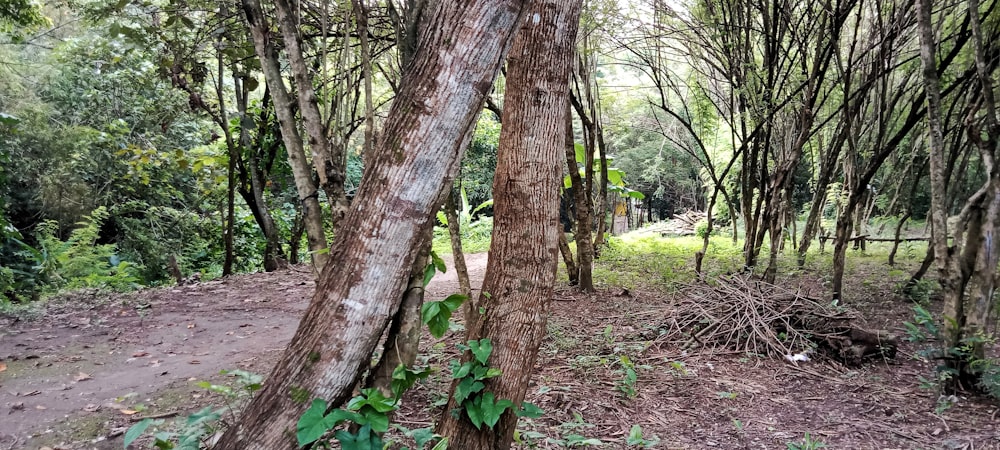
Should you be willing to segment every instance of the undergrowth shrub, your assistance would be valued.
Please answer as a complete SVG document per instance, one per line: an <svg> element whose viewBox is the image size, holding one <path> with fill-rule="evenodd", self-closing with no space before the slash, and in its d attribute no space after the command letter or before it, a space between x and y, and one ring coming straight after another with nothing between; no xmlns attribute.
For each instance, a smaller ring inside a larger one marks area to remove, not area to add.
<svg viewBox="0 0 1000 450"><path fill-rule="evenodd" d="M38 249L22 243L24 253L34 263L33 272L43 284L43 290L49 292L61 289L92 288L104 288L119 291L135 289L141 280L139 276L142 267L121 258L114 244L98 244L98 236L102 225L108 217L107 208L99 207L81 221L65 241L58 239L58 224L54 221L43 222L36 230Z"/></svg>
<svg viewBox="0 0 1000 450"><path fill-rule="evenodd" d="M927 344L924 348L917 352L918 356L933 361L942 361L948 359L966 364L969 372L975 376L976 388L995 399L1000 400L1000 360L988 356L982 357L973 350L977 347L991 347L996 343L995 338L980 334L964 337L957 346L945 348L941 345L944 327L942 323L921 305L914 305L914 322L904 322L908 340ZM941 363L935 367L933 379L921 378L922 384L929 388L940 389L955 377L962 376L954 367ZM942 410L942 404L937 407ZM943 408L950 407L950 403Z"/></svg>
<svg viewBox="0 0 1000 450"><path fill-rule="evenodd" d="M169 279L169 257L174 255L182 273L207 272L222 259L220 244L221 228L216 221L193 212L162 206L152 206L142 201L132 201L114 207L112 213L111 236L125 258L134 261L142 268L140 274L144 284L156 284Z"/></svg>

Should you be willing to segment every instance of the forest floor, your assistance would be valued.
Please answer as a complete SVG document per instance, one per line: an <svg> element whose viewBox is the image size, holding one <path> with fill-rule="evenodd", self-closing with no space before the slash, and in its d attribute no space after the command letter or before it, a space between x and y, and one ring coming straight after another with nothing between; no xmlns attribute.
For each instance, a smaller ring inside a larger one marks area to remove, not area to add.
<svg viewBox="0 0 1000 450"><path fill-rule="evenodd" d="M933 389L922 388L920 376L929 377L933 364L916 356L920 345L902 341L896 359L871 361L853 368L828 360L795 364L753 355L689 352L656 336L669 316L672 298L684 291L606 286L589 296L564 286L557 290L546 338L527 397L546 412L542 417L521 422L518 448L561 448L603 444L603 448L641 448L625 444L637 424L646 443L658 448L703 449L728 448L816 448L820 442L833 449L1000 448L996 404L981 398L958 397L945 409ZM266 375L290 338L314 290L313 274L302 267L285 271L235 276L225 279L118 295L83 292L49 300L36 317L0 317L0 449L121 449L123 430L143 417L181 417L222 399L194 383L205 380L218 384L235 382L219 370L240 369ZM864 326L905 336L903 321L913 320L911 306L885 284L864 287L864 300L849 304L866 318ZM439 415L450 377L439 371L412 389L394 421L410 429L429 426ZM438 342L425 335L421 361L445 372L460 332ZM453 272L435 277L428 289L428 299L439 299L459 290ZM801 274L781 282L822 297L821 276ZM486 254L467 255L475 286L486 268ZM636 380L628 380L622 356L635 364ZM848 275L856 281L863 266Z"/></svg>

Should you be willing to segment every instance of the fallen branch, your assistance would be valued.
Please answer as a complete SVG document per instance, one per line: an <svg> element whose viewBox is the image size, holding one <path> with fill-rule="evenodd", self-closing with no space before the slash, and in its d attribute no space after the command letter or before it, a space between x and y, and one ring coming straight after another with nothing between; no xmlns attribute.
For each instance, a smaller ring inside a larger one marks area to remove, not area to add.
<svg viewBox="0 0 1000 450"><path fill-rule="evenodd" d="M665 319L668 331L663 338L682 341L685 347L723 347L740 352L787 358L802 355L821 353L847 363L856 364L867 358L875 356L895 357L896 338L884 332L866 330L853 325L858 316L849 310L755 279L749 273L720 277L717 285L691 284L682 290L682 294L672 306L672 316Z"/></svg>
<svg viewBox="0 0 1000 450"><path fill-rule="evenodd" d="M178 411L174 411L168 412L152 415L144 416L136 416L130 417L130 421L137 422L147 419L151 419L153 420L158 419L171 418L176 416L181 413Z"/></svg>

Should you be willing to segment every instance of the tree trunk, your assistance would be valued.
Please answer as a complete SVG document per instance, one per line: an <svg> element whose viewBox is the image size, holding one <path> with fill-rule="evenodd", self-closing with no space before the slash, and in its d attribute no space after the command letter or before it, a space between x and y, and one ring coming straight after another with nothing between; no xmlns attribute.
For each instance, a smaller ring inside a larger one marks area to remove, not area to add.
<svg viewBox="0 0 1000 450"><path fill-rule="evenodd" d="M293 265L299 264L299 250L305 226L300 205L296 205L295 215L290 233L289 242L289 263Z"/></svg>
<svg viewBox="0 0 1000 450"><path fill-rule="evenodd" d="M995 238L1000 235L1000 170L996 163L997 152L1000 147L1000 125L998 121L992 70L986 56L985 40L979 15L979 0L968 0L974 43L973 47L980 90L980 99L976 106L984 113L982 131L977 124L968 123L966 129L968 138L979 150L987 178L985 185L975 194L963 210L961 217L968 211L973 218L967 232L966 247L961 264L964 268L971 266L969 285L969 305L971 309L968 319L968 335L983 337L986 342L990 342L992 335L990 325L993 321L993 310L997 280L997 267L1000 260L1000 245L996 245ZM975 359L985 358L985 343L978 342L972 345L970 356ZM971 253L973 244L976 251ZM975 253L975 259L970 258Z"/></svg>
<svg viewBox="0 0 1000 450"><path fill-rule="evenodd" d="M591 210L589 197L586 193L587 189L579 173L579 168L576 158L575 143L572 128L572 115L569 111L569 102L567 102L565 141L565 152L574 199L575 212L574 217L576 221L574 237L577 245L577 254L578 258L576 266L577 274L577 284L580 290L586 292L594 292L592 273L593 263L593 251Z"/></svg>
<svg viewBox="0 0 1000 450"><path fill-rule="evenodd" d="M264 198L265 180L266 176L261 167L260 156L262 152L256 147L264 145L261 138L267 126L262 124L258 138L257 145L248 149L248 160L246 165L240 164L241 182L240 194L246 203L265 238L265 249L263 257L263 265L266 272L275 271L284 265L279 232ZM241 146L245 147L251 140L249 130L245 124L250 121L246 114L247 110L247 96L237 95L237 107L241 116L240 137ZM242 84L238 78L234 78L234 85L240 93ZM267 120L266 113L262 113L262 120ZM263 104L267 105L267 93Z"/></svg>
<svg viewBox="0 0 1000 450"><path fill-rule="evenodd" d="M463 304L464 317L467 324L471 323L475 318L478 313L471 298L471 282L467 266L465 261L461 238L460 220L457 213L457 206L453 189L448 189L448 196L444 204L445 213L453 255L454 267L459 284L460 294L467 296L470 299Z"/></svg>
<svg viewBox="0 0 1000 450"><path fill-rule="evenodd" d="M703 262L707 252L710 243L710 239L713 229L713 210L720 190L718 183L713 187L713 191L706 209L706 225L705 234L702 238L702 246L700 250L695 253L695 274L701 279L703 275L702 270Z"/></svg>
<svg viewBox="0 0 1000 450"><path fill-rule="evenodd" d="M388 113L383 139L376 146L377 157L369 168L332 248L332 263L323 269L314 297L286 351L239 420L220 439L217 450L296 449L296 423L313 398L322 398L338 408L350 395L361 371L368 367L381 333L398 310L405 282L420 249L424 231L431 226L430 216L441 205L441 184L453 182L463 152L470 140L484 97L489 92L516 26L520 21L524 1L472 0L460 3L441 0L430 5L421 19L417 53L402 79L400 92Z"/></svg>
<svg viewBox="0 0 1000 450"><path fill-rule="evenodd" d="M265 239L265 249L263 257L263 267L266 272L276 271L282 264L282 257L280 237L272 217L264 202L262 191L258 185L260 176L254 174L250 190L241 189L240 194L250 210ZM249 172L256 171L256 164L251 157Z"/></svg>
<svg viewBox="0 0 1000 450"><path fill-rule="evenodd" d="M331 208L331 227L335 232L347 210L348 204L344 186L346 171L343 145L331 146L320 111L308 65L304 59L298 21L296 20L297 0L274 0L275 10L283 40L285 50L297 92L297 101L308 139L309 147L313 156L313 161L319 180L319 185L327 195Z"/></svg>
<svg viewBox="0 0 1000 450"><path fill-rule="evenodd" d="M366 7L362 4L362 0L351 0L352 7L357 23L357 28L361 57L361 64L364 81L365 105L365 120L364 139L362 155L362 161L367 162L373 157L372 152L374 141L374 111L372 95L372 63L368 35L368 12Z"/></svg>
<svg viewBox="0 0 1000 450"><path fill-rule="evenodd" d="M515 412L523 400L542 339L554 285L558 258L559 188L561 181L560 134L565 125L567 83L582 0L543 0L534 3L528 19L517 37L508 64L504 114L494 186L494 233L483 291L493 294L479 299L486 312L468 330L468 339L492 339L493 351L487 364L501 370L501 376L487 380L485 389L500 399L509 399L516 405L505 412L494 427L475 428L464 412L455 416L454 386L438 427L438 433L449 438L451 448L470 450L508 450L518 422ZM524 176L526 168L532 176Z"/></svg>
<svg viewBox="0 0 1000 450"><path fill-rule="evenodd" d="M888 262L889 266L895 266L895 259L900 241L902 231L907 221L911 216L912 212L908 208L905 214L898 221L894 234L894 240L893 245L888 256Z"/></svg>
<svg viewBox="0 0 1000 450"><path fill-rule="evenodd" d="M277 55L259 0L243 0L243 8L248 21L256 53L261 64L266 83L271 93L276 115L278 117L283 141L285 145L299 200L302 204L310 253L316 271L320 272L329 258L329 248L326 241L317 189L312 177L312 171L305 154L301 137L296 125L290 97L285 87L280 68Z"/></svg>
<svg viewBox="0 0 1000 450"><path fill-rule="evenodd" d="M815 184L811 203L804 227L802 236L797 249L797 265L802 268L806 261L806 257L812 242L816 237L820 227L826 202L827 190L833 177L837 156L840 152L838 147L831 146L827 154L823 155L821 162L820 172ZM823 154L822 144L818 153Z"/></svg>
<svg viewBox="0 0 1000 450"><path fill-rule="evenodd" d="M578 284L579 270L575 262L575 258L569 245L565 233L562 222L556 226L559 232L558 239L558 244L566 269L568 278L568 282L571 286Z"/></svg>
<svg viewBox="0 0 1000 450"><path fill-rule="evenodd" d="M944 316L953 320L946 320L944 335L944 348L957 347L961 339L964 326L963 291L960 274L948 244L947 211L947 190L945 177L944 142L941 118L942 109L941 104L940 84L937 72L936 50L931 15L931 0L918 0L917 22L923 85L926 94L929 135L928 139L931 188L931 239L930 244L934 249L936 267L938 271L944 300ZM958 241L962 236L955 236Z"/></svg>
<svg viewBox="0 0 1000 450"><path fill-rule="evenodd" d="M595 216L598 220L596 234L594 242L594 248L595 258L599 258L600 250L601 246L605 243L605 235L607 227L608 201L608 193L607 189L608 181L608 167L606 147L604 142L603 131L599 124L595 123L597 130L597 146L599 151L600 167L600 173L599 202L598 211ZM595 110L591 112L595 112L593 120L597 121L600 120ZM595 101L600 101L596 98Z"/></svg>

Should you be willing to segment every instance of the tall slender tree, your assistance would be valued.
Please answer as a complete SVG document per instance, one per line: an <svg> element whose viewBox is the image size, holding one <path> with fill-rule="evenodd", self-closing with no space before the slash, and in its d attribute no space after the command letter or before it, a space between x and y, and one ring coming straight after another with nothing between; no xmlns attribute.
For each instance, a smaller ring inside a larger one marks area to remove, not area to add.
<svg viewBox="0 0 1000 450"><path fill-rule="evenodd" d="M257 56L260 61L266 83L269 88L281 129L281 134L288 156L288 161L293 173L296 188L303 211L306 234L313 263L316 270L320 272L329 259L329 248L327 244L317 188L312 176L312 168L306 157L302 138L297 126L293 101L284 83L270 26L264 14L259 0L243 0L242 4L248 23Z"/></svg>
<svg viewBox="0 0 1000 450"><path fill-rule="evenodd" d="M561 182L561 164L570 68L582 0L543 0L532 3L509 58L501 135L494 185L494 228L483 292L477 304L482 312L477 321L468 325L468 339L491 339L494 351L487 363L503 372L501 376L487 380L485 388L498 399L507 399L518 405L522 403L542 339L554 285L558 258L559 186ZM504 412L495 427L473 425L465 413L452 413L463 407L455 401L456 382L437 431L450 438L450 447L472 450L505 449L510 447L517 421L516 406Z"/></svg>

